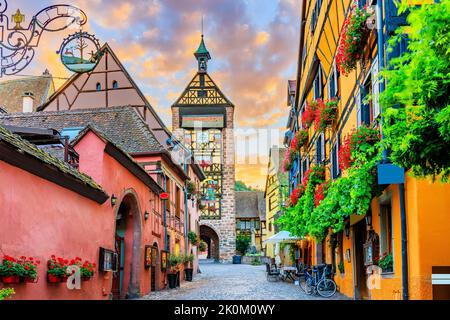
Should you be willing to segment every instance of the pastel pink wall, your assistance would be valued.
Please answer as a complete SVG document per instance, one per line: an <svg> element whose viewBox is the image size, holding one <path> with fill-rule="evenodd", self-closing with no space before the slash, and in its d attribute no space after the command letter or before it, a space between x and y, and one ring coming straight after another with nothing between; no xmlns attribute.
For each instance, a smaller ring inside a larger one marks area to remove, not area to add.
<svg viewBox="0 0 450 320"><path fill-rule="evenodd" d="M104 299L108 297L102 295L102 289L110 290L110 275L101 275L97 273L92 281L82 282L81 290L68 290L65 284L47 284L46 279L46 262L52 254L69 259L79 257L97 262L99 247L112 248L113 244L111 235L114 231L112 210L106 206L100 206L96 203L75 193L8 164L0 161L0 199L1 207L0 244L1 254L19 257L23 255L30 256L40 260L41 264L38 269L39 282L35 284L22 284L12 285L16 292L13 299Z"/></svg>
<svg viewBox="0 0 450 320"><path fill-rule="evenodd" d="M141 239L140 248L141 255L140 268L141 285L140 290L141 294L146 294L150 292L151 277L149 269L144 269L144 255L145 245L152 245L156 242L159 248L163 248L163 232L158 238L153 231L154 221L153 209L158 212L162 212L161 200L148 187L111 157L105 153L96 152L95 150L104 150L105 146L104 142L91 131L75 146L75 150L80 154L80 171L87 173L105 189L110 195L114 194L118 199L117 204L114 209L116 213L122 200L126 194L132 193L138 195L138 205L140 212ZM124 292L126 292L130 273L125 270L124 287ZM125 254L125 266L131 266L131 254ZM102 159L98 160L95 165L90 159L99 154L102 155ZM128 239L132 239L132 233L125 240L125 246L132 249L132 242L127 243ZM148 220L143 219L145 210L150 213ZM127 223L127 233L134 232L128 228L133 223ZM163 286L162 281L156 286L159 290ZM84 157L83 154L95 153L90 157ZM111 235L111 241L114 241L115 231Z"/></svg>
<svg viewBox="0 0 450 320"><path fill-rule="evenodd" d="M161 201L150 189L115 160L104 152L105 143L90 131L74 148L80 155L80 171L87 173L110 195L114 194L118 197L117 205L112 207L109 200L100 205L69 190L10 165L0 161L0 202L1 206L0 243L0 253L17 257L22 255L34 257L42 262L38 269L39 278L38 284L22 284L12 285L16 292L14 299L108 299L112 284L112 273L96 273L93 279L82 283L82 290L68 290L65 284L50 284L46 282L46 262L52 254L70 259L77 256L94 262L98 261L99 247L114 249L115 227L115 217L121 201L125 195L136 195L139 209L140 235L139 290L142 295L150 292L151 276L150 271L144 268L144 247L156 242L161 250L164 246L162 237L155 236L153 231L154 217L151 213L147 222L143 216L145 210L152 213L153 208L161 213ZM158 290L163 287L164 277L160 276L161 281L157 285ZM123 291L126 292L129 277L125 277ZM131 256L127 255L126 263L130 264Z"/></svg>

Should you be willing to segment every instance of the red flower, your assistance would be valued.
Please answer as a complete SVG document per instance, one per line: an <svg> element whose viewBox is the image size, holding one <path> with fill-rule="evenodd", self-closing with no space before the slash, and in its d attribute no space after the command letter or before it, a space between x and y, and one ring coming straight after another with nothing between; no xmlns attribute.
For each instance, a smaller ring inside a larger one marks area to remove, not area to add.
<svg viewBox="0 0 450 320"><path fill-rule="evenodd" d="M292 206L295 206L297 203L299 199L303 194L304 193L304 189L303 185L298 185L292 192L290 196L290 198Z"/></svg>

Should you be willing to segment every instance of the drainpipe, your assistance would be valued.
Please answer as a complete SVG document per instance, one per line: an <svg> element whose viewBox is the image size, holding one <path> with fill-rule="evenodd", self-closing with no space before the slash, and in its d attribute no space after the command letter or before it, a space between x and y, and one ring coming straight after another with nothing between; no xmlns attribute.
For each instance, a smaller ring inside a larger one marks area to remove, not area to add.
<svg viewBox="0 0 450 320"><path fill-rule="evenodd" d="M401 233L402 255L402 300L408 300L408 268L407 245L407 228L406 219L405 198L404 183L399 183L399 190L400 211L401 217ZM378 0L377 3L377 10L376 14L377 18L377 34L378 56L379 70L381 71L384 67L384 42L383 31L384 27L383 18L383 7L382 1ZM382 163L388 163L388 154L387 150L383 149L382 154ZM381 94L385 89L385 83L384 80L379 82L379 90ZM381 122L382 128L384 123L384 118L382 115ZM382 140L385 137L382 129Z"/></svg>
<svg viewBox="0 0 450 320"><path fill-rule="evenodd" d="M166 202L171 200L164 200L163 203L163 212L164 230L164 245L165 251L169 251L168 237L167 230L167 225L166 206ZM163 174L164 180L164 190L167 190L167 179L165 174Z"/></svg>
<svg viewBox="0 0 450 320"><path fill-rule="evenodd" d="M400 209L401 213L401 221L402 255L402 296L403 300L408 300L408 270L407 247L407 230L406 217L405 202L405 198L404 183L400 183L399 186Z"/></svg>

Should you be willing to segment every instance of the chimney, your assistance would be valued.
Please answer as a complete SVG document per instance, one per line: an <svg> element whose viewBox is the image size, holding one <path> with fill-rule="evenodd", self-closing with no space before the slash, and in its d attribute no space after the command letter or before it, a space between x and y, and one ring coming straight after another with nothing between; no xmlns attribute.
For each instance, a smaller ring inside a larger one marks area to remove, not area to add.
<svg viewBox="0 0 450 320"><path fill-rule="evenodd" d="M33 93L29 92L25 92L22 97L23 97L23 112L26 113L33 112L34 110L34 97Z"/></svg>

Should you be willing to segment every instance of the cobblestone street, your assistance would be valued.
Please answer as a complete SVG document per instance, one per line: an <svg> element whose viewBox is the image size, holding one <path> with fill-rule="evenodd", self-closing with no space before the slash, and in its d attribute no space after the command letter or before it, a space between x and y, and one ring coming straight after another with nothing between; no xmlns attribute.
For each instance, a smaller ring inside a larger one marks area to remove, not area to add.
<svg viewBox="0 0 450 320"><path fill-rule="evenodd" d="M264 266L256 266L240 264L214 264L201 264L200 267L202 273L195 276L193 282L188 282L182 283L180 288L174 289L167 289L159 292L155 292L143 298L151 300L255 300L321 300L321 297L307 295L298 287L291 283L282 281L274 282L267 281ZM348 299L342 295L337 293L331 298L337 300Z"/></svg>

